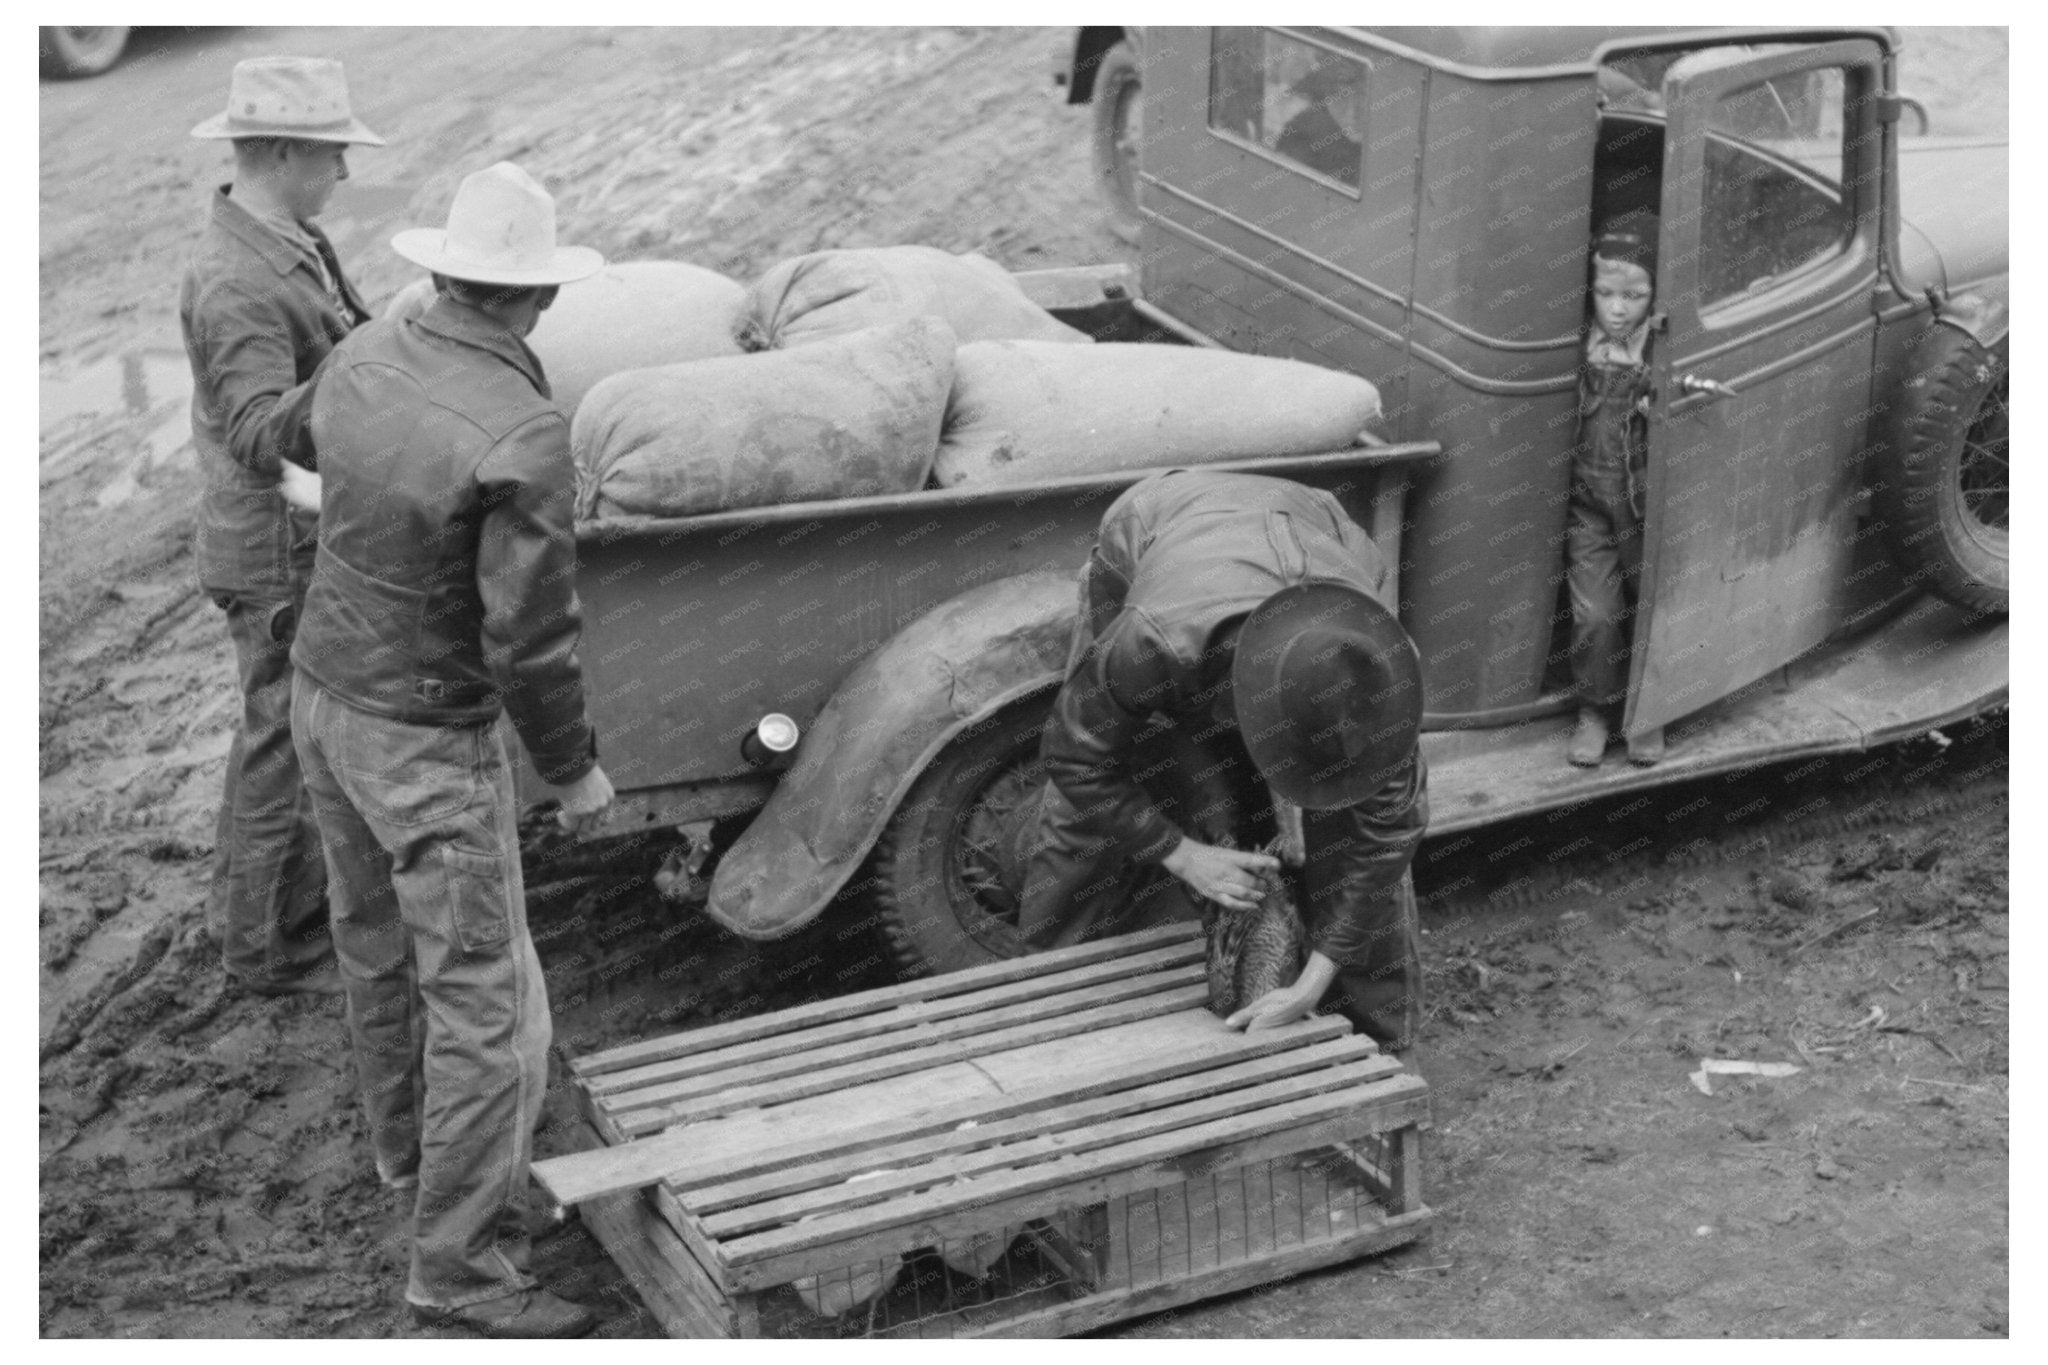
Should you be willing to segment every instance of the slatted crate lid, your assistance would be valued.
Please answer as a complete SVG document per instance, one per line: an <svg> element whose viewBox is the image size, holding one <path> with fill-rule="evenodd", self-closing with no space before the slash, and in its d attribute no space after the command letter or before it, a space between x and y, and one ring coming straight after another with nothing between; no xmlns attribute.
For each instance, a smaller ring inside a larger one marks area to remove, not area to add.
<svg viewBox="0 0 2048 1365"><path fill-rule="evenodd" d="M1426 1087L1336 1018L1253 1034L1232 1032L1205 1009L1204 946L1197 926L1182 924L629 1045L585 1058L574 1067L595 1125L614 1145L536 1164L535 1174L565 1203L655 1184L655 1204L716 1283L729 1292L764 1288L871 1256L885 1257L1133 1190L1175 1183L1192 1153L1254 1159L1426 1119Z"/></svg>

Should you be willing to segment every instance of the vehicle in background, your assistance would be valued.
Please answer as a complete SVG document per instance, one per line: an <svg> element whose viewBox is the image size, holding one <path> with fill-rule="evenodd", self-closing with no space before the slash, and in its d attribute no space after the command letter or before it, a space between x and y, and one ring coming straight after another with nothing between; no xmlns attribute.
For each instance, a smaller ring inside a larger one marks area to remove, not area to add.
<svg viewBox="0 0 2048 1365"><path fill-rule="evenodd" d="M1110 211L1111 227L1123 241L1137 242L1140 222L1137 210L1139 156L1143 138L1143 111L1138 29L1121 27L1084 27L1078 30L1071 54L1054 69L1055 84L1065 87L1068 104L1093 104L1094 115L1091 148L1095 175Z"/></svg>
<svg viewBox="0 0 2048 1365"><path fill-rule="evenodd" d="M40 26L39 31L39 69L43 78L72 79L102 74L116 63L124 50L132 30L126 26L78 27Z"/></svg>

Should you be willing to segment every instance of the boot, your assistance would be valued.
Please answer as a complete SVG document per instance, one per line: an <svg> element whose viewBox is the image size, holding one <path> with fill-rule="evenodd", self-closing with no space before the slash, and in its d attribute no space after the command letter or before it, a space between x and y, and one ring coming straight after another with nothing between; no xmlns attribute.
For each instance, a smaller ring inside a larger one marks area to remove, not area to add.
<svg viewBox="0 0 2048 1365"><path fill-rule="evenodd" d="M473 1329L486 1337L508 1339L581 1337L595 1327L596 1317L587 1309L537 1286L521 1292L459 1308L442 1308L412 1303L411 1310L416 1320L429 1325L460 1325Z"/></svg>
<svg viewBox="0 0 2048 1365"><path fill-rule="evenodd" d="M1652 766L1661 761L1665 753L1664 728L1658 727L1629 738L1627 742L1627 755L1630 762L1638 766Z"/></svg>
<svg viewBox="0 0 2048 1365"><path fill-rule="evenodd" d="M1581 707L1578 713L1577 722L1569 742L1568 761L1575 766L1593 768L1601 764L1609 736L1609 726L1601 710L1591 707Z"/></svg>

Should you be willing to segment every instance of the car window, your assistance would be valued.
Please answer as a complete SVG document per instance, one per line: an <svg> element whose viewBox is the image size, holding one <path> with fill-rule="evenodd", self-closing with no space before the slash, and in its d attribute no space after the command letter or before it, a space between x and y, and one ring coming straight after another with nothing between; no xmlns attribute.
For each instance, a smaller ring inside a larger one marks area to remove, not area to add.
<svg viewBox="0 0 2048 1365"><path fill-rule="evenodd" d="M1752 295L1799 271L1844 251L1854 228L1852 212L1839 190L1844 156L1844 70L1828 68L1763 82L1727 93L1710 111L1703 188L1700 273L1702 305Z"/></svg>
<svg viewBox="0 0 2048 1365"><path fill-rule="evenodd" d="M1212 35L1208 122L1213 131L1257 145L1291 165L1355 189L1360 185L1367 71L1362 62L1286 36L1252 28L1217 28Z"/></svg>

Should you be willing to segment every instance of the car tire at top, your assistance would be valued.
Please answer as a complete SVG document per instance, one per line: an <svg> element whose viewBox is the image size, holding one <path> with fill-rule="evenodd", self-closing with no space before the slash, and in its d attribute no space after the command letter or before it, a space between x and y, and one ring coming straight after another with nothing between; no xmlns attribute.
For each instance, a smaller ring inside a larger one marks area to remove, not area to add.
<svg viewBox="0 0 2048 1365"><path fill-rule="evenodd" d="M42 76L54 79L73 79L101 74L117 63L132 30L125 26L76 27L40 26L39 31L39 69Z"/></svg>

